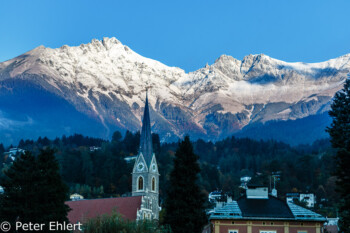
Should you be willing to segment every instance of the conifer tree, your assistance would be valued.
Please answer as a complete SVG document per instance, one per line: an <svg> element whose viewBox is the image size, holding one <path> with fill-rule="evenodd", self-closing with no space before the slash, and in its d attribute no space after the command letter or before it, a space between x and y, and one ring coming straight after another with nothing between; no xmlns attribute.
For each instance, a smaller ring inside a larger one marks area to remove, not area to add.
<svg viewBox="0 0 350 233"><path fill-rule="evenodd" d="M59 167L54 155L53 149L41 150L41 152L36 159L30 152L26 152L17 158L5 173L6 176L3 185L5 191L3 195L2 206L0 215L2 220L9 221L13 227L17 220L24 223L44 223L47 228L50 221L55 221L62 222L67 221L67 213L69 209L65 202L68 191L59 174ZM44 230L48 233L48 228Z"/></svg>
<svg viewBox="0 0 350 233"><path fill-rule="evenodd" d="M331 106L332 109L329 113L333 120L332 124L327 130L331 137L332 146L338 149L335 157L336 161L336 170L335 174L337 177L337 190L341 197L341 204L339 212L340 216L340 231L346 233L350 233L350 163L350 79L347 79L345 83L344 88L335 95L334 100Z"/></svg>
<svg viewBox="0 0 350 233"><path fill-rule="evenodd" d="M169 225L174 233L201 233L203 227L206 222L206 218L204 206L205 198L198 185L197 180L200 169L198 162L198 156L194 154L192 145L188 136L183 140L179 145L175 155L174 166L170 176L170 185L167 191L167 196L165 204L165 212L164 223Z"/></svg>
<svg viewBox="0 0 350 233"><path fill-rule="evenodd" d="M17 220L24 222L29 222L35 220L33 217L39 215L38 207L39 203L39 199L37 195L38 184L37 182L39 177L37 172L37 168L34 156L30 152L26 152L15 160L12 165L5 173L6 177L2 185L3 185L4 191L2 203L2 207L0 213L2 221L6 220L13 226Z"/></svg>
<svg viewBox="0 0 350 233"><path fill-rule="evenodd" d="M37 159L37 166L39 175L37 195L40 197L40 203L38 207L40 211L40 222L45 224L47 227L51 221L57 221L61 223L68 221L67 215L69 208L65 203L68 193L68 188L62 181L61 177L59 173L59 166L52 149L41 150L41 151Z"/></svg>
<svg viewBox="0 0 350 233"><path fill-rule="evenodd" d="M5 153L5 149L2 143L0 143L0 153L1 155L4 151Z"/></svg>

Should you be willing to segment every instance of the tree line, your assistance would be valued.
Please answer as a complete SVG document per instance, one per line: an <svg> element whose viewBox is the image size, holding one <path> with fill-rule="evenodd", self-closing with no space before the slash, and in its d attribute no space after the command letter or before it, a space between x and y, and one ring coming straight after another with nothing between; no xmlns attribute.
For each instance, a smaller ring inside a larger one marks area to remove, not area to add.
<svg viewBox="0 0 350 233"><path fill-rule="evenodd" d="M199 175L199 183L202 192L208 195L211 191L220 190L232 194L236 199L241 194L240 177L247 176L252 177L252 182L269 186L271 173L278 172L282 175L277 183L277 188L280 198L284 198L286 193L293 192L311 192L316 194L318 201L316 207L320 209L322 213L328 216L335 216L335 212L338 196L335 190L336 178L332 173L336 167L333 157L335 153L328 139L317 141L310 145L302 145L295 147L274 140L260 141L244 138L231 137L217 142L208 142L201 140L193 141L193 150L199 157L201 171ZM138 154L140 132L133 133L128 131L123 135L116 131L110 141L78 135L66 136L52 140L45 138L40 138L36 140L21 140L18 147L33 152L34 155L39 153L42 148L53 148L60 167L60 172L64 182L70 187L70 193L78 193L87 198L116 197L129 194L131 190L131 172L134 161L128 162L124 159ZM162 202L166 195L165 191L168 187L170 171L173 167L173 161L178 142L161 144L158 134L152 134L153 146L159 165L160 175L160 197ZM0 165L2 171L6 170L8 166L3 160ZM4 176L3 171L0 176L0 181Z"/></svg>

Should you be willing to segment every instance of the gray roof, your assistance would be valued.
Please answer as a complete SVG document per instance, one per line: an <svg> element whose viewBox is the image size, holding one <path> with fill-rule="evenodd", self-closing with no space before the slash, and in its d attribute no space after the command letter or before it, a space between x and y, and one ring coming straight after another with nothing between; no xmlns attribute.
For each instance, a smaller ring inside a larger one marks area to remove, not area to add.
<svg viewBox="0 0 350 233"><path fill-rule="evenodd" d="M309 219L316 220L324 221L326 220L323 216L312 211L304 208L293 203L289 202L288 201L288 205L293 214L295 219L302 220L311 220Z"/></svg>
<svg viewBox="0 0 350 233"><path fill-rule="evenodd" d="M149 112L148 100L148 96L146 93L146 98L144 112L142 124L139 153L142 153L146 163L148 167L149 166L151 162L153 153L152 146L152 139L151 128Z"/></svg>
<svg viewBox="0 0 350 233"><path fill-rule="evenodd" d="M242 213L236 201L232 201L223 207L215 209L211 216L211 217L223 219L238 218L242 218Z"/></svg>
<svg viewBox="0 0 350 233"><path fill-rule="evenodd" d="M248 198L245 196L238 198L237 202L239 207L242 212L243 217L252 218L256 217L257 218L291 219L294 217L291 211L285 201L279 199L273 196L269 196L265 199Z"/></svg>
<svg viewBox="0 0 350 233"><path fill-rule="evenodd" d="M247 199L246 197L242 197L235 201L231 202L220 208L216 208L210 215L210 219L259 219L300 221L326 221L326 218L310 210L304 208L292 203L287 203L269 195L269 199L260 200L256 199Z"/></svg>

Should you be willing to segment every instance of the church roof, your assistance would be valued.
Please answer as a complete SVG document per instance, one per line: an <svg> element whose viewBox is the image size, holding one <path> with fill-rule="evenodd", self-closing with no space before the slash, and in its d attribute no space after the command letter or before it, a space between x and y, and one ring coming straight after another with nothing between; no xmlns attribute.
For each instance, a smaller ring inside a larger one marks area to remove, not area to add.
<svg viewBox="0 0 350 233"><path fill-rule="evenodd" d="M129 220L136 220L137 216L137 210L141 208L142 196L133 196L131 197L108 198L100 199L96 199L73 201L67 201L66 203L71 209L68 215L69 222L75 224L73 223L81 222L83 223L92 218L102 215L106 214L110 214L114 211L122 215L123 218Z"/></svg>
<svg viewBox="0 0 350 233"><path fill-rule="evenodd" d="M146 93L146 98L144 112L142 124L141 136L140 141L140 146L139 153L142 153L146 163L149 166L151 162L153 153L152 146L152 141L151 126L149 112L148 100L148 96Z"/></svg>

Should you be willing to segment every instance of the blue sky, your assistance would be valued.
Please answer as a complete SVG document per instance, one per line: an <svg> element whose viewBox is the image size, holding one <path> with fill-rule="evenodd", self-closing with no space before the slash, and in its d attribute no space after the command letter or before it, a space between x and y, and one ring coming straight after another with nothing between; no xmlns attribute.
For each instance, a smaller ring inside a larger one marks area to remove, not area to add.
<svg viewBox="0 0 350 233"><path fill-rule="evenodd" d="M0 0L0 62L14 57L41 45L54 48L59 47L65 44L72 46L90 42L94 38L115 37L141 55L158 60L170 66L177 66L188 71L192 71L202 67L207 63L211 64L222 54L227 54L241 60L245 55L263 53L275 58L287 61L317 62L340 56L350 52L350 0L332 0L328 1L316 0L291 1L283 0L267 0L189 1L169 1L165 0L157 1L119 1L41 0L6 1Z"/></svg>

